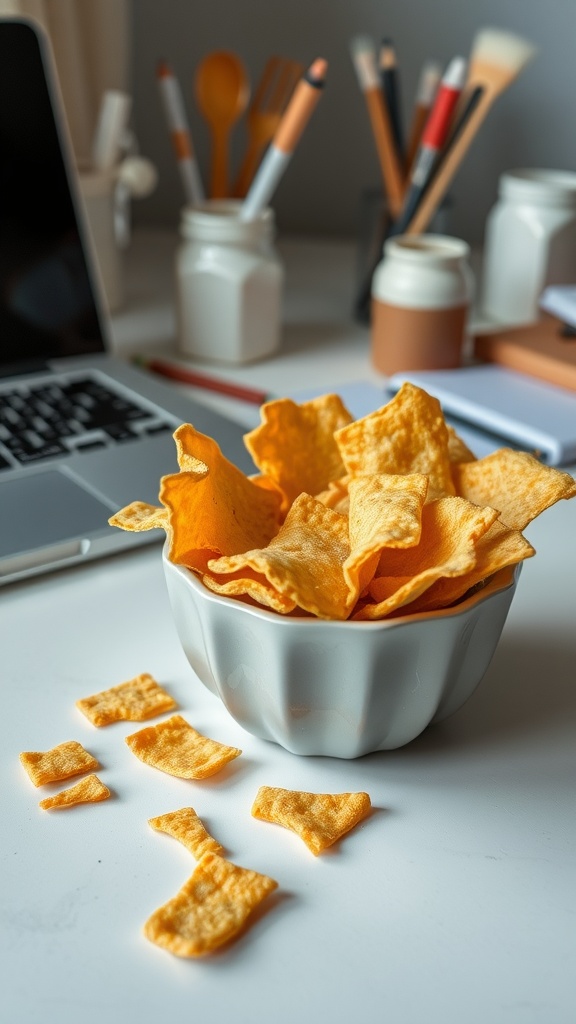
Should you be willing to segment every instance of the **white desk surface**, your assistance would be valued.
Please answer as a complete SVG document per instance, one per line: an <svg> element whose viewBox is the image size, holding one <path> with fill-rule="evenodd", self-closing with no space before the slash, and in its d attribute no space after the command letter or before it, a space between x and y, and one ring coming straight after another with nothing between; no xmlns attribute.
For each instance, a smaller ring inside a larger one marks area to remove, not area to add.
<svg viewBox="0 0 576 1024"><path fill-rule="evenodd" d="M496 655L480 687L461 711L404 748L351 761L295 756L246 734L196 680L180 649L167 602L158 545L2 589L0 595L2 809L0 946L3 1019L11 1024L110 1024L205 1019L260 1024L364 1019L404 1024L572 1024L574 1019L575 877L575 654L576 501L558 503L525 531L539 553L526 564ZM191 855L174 840L149 829L148 817L192 804L235 862L276 877L280 885L241 939L208 960L182 961L150 944L140 932L147 915L176 892L193 870ZM369 377L366 331L351 324L345 274L354 272L350 246L312 246L318 270L317 293L305 298L306 260L289 266L286 347L278 358L233 374L235 378L278 390ZM130 722L95 730L75 707L75 700L148 670L172 692L186 718L202 732L243 748L243 756L207 783L188 783L154 771L135 759L123 739L140 726ZM316 859L293 833L251 818L250 804L262 783L318 791L367 790L375 812L335 848ZM81 741L102 763L100 775L113 791L112 800L52 814L38 809L44 790L35 790L17 760L20 750L43 750L70 738ZM156 348L170 341L173 323L170 304L157 301L172 272L163 258L160 276L147 281L144 261L151 238L143 236L133 244L126 309L114 318L114 336L118 350ZM169 259L171 239L158 238L154 250ZM300 256L297 243L285 246L287 257Z"/></svg>

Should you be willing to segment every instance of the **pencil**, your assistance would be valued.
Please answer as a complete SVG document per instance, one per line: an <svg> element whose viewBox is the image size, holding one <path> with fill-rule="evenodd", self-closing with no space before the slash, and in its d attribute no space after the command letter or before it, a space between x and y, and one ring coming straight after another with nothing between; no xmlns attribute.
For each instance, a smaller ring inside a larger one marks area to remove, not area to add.
<svg viewBox="0 0 576 1024"><path fill-rule="evenodd" d="M416 156L405 201L401 213L394 226L391 234L396 235L403 233L410 223L430 179L451 127L454 111L464 85L466 76L466 61L460 57L455 57L450 62L438 88L435 100L423 131L421 144Z"/></svg>
<svg viewBox="0 0 576 1024"><path fill-rule="evenodd" d="M398 158L402 165L404 160L404 144L399 86L399 79L397 57L395 49L391 40L385 37L381 44L378 59L378 65L384 100L388 109L393 137L395 141Z"/></svg>
<svg viewBox="0 0 576 1024"><path fill-rule="evenodd" d="M420 144L423 130L431 109L441 77L441 66L437 61L428 60L423 66L418 83L409 134L406 157L406 171L409 173Z"/></svg>
<svg viewBox="0 0 576 1024"><path fill-rule="evenodd" d="M404 187L404 179L394 140L390 118L382 96L376 65L375 49L371 40L364 36L353 38L351 45L351 52L360 87L363 92L369 116L390 211L393 218L399 215L402 206Z"/></svg>
<svg viewBox="0 0 576 1024"><path fill-rule="evenodd" d="M179 365L154 358L148 359L142 356L136 356L133 361L137 365L166 378L179 382L239 399L252 404L260 405L269 400L272 396L265 391L237 384L194 371L188 369Z"/></svg>
<svg viewBox="0 0 576 1024"><path fill-rule="evenodd" d="M167 63L161 60L157 66L156 75L168 125L185 195L186 202L194 205L204 202L205 195L194 152L179 83Z"/></svg>
<svg viewBox="0 0 576 1024"><path fill-rule="evenodd" d="M254 219L267 205L290 160L304 130L321 96L325 81L328 64L323 58L317 58L302 77L295 89L269 147L257 171L240 211L240 220L247 221Z"/></svg>

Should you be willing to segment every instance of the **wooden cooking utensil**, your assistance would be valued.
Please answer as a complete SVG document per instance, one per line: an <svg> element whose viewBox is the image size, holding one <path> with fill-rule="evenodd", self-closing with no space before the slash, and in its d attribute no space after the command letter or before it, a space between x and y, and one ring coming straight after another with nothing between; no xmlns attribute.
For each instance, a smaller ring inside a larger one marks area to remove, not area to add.
<svg viewBox="0 0 576 1024"><path fill-rule="evenodd" d="M200 112L209 125L212 138L212 156L210 172L209 194L211 198L224 198L230 195L228 175L229 163L229 140L231 129L244 112L248 103L250 93L248 75L240 58L232 51L213 51L205 56L198 66L194 80L194 90Z"/></svg>
<svg viewBox="0 0 576 1024"><path fill-rule="evenodd" d="M246 195L264 149L272 139L290 97L304 70L304 66L295 60L278 56L271 56L267 62L255 92L247 114L248 143L233 190L234 197L242 198Z"/></svg>

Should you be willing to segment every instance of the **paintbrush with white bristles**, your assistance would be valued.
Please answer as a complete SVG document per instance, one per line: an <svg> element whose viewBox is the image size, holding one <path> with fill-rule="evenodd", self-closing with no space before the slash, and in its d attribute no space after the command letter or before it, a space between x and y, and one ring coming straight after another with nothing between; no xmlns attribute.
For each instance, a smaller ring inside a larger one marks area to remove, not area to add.
<svg viewBox="0 0 576 1024"><path fill-rule="evenodd" d="M536 53L536 49L533 44L512 33L497 29L484 29L479 32L474 40L469 61L465 95L475 95L475 102L469 106L464 123L459 124L423 197L407 229L407 233L416 234L424 232L438 209L480 127L496 99L504 92L519 75Z"/></svg>

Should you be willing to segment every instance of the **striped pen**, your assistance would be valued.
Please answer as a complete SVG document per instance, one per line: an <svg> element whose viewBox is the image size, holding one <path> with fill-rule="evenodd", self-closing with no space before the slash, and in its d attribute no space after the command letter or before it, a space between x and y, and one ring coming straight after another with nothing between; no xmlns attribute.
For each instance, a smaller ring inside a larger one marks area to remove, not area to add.
<svg viewBox="0 0 576 1024"><path fill-rule="evenodd" d="M205 195L194 152L181 92L178 82L168 64L161 60L157 66L156 76L164 106L166 117L187 203L196 205L204 201Z"/></svg>
<svg viewBox="0 0 576 1024"><path fill-rule="evenodd" d="M442 78L429 116L423 131L421 143L415 159L405 200L400 214L390 234L397 235L404 233L413 217L431 177L434 167L448 136L455 108L465 83L467 66L464 58L455 57L450 62Z"/></svg>

